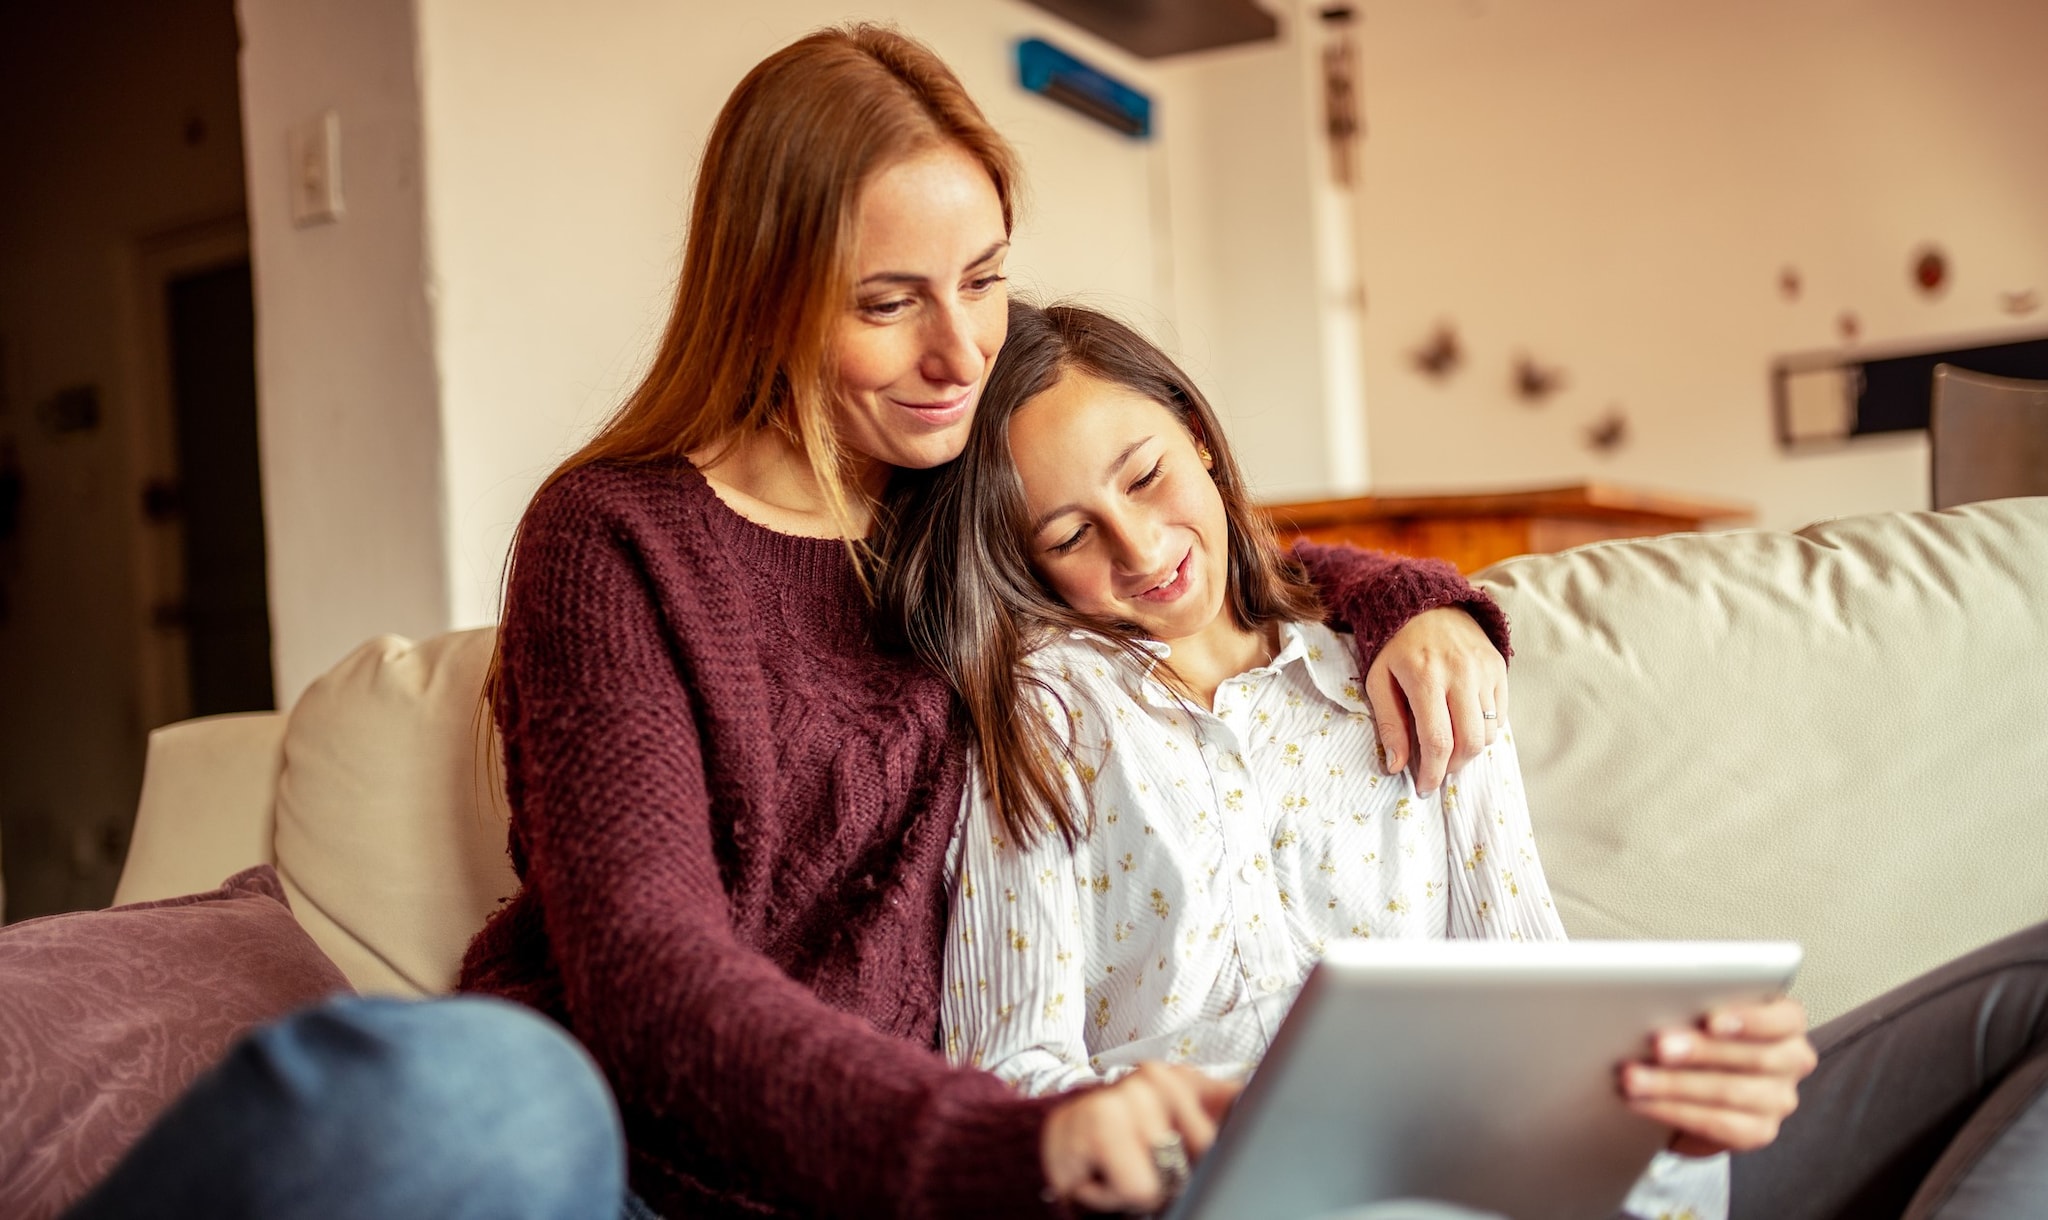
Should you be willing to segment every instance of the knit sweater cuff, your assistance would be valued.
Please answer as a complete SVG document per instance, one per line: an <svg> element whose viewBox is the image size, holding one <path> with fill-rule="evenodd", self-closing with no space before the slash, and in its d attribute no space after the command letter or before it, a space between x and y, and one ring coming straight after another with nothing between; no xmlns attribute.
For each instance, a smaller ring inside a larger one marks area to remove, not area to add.
<svg viewBox="0 0 2048 1220"><path fill-rule="evenodd" d="M1294 557L1305 566L1327 608L1330 626L1353 633L1362 666L1369 669L1386 643L1417 615L1429 610L1454 607L1466 611L1485 632L1504 659L1512 657L1507 617L1490 596L1470 584L1450 562L1437 559L1410 559L1344 546L1299 542L1293 549Z"/></svg>
<svg viewBox="0 0 2048 1220"><path fill-rule="evenodd" d="M1036 1220L1072 1214L1066 1208L1047 1202L1040 1140L1047 1115L1065 1096L1020 1097L1003 1088L1004 1097L994 1098L977 1090L964 1098L956 1089L940 1093L925 1125L933 1134L913 1164L912 1196L922 1201L915 1214L932 1220L956 1217L1029 1217Z"/></svg>

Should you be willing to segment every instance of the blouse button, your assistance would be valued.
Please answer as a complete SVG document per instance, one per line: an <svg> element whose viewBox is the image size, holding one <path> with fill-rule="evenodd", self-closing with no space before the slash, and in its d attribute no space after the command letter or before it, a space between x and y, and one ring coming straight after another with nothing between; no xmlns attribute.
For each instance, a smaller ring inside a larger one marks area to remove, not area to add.
<svg viewBox="0 0 2048 1220"><path fill-rule="evenodd" d="M1255 884L1258 880L1258 871L1253 863L1247 862L1239 869L1239 875L1242 881L1247 884Z"/></svg>
<svg viewBox="0 0 2048 1220"><path fill-rule="evenodd" d="M1277 974L1268 974L1260 979L1260 987L1269 994L1277 992L1285 986L1285 980Z"/></svg>

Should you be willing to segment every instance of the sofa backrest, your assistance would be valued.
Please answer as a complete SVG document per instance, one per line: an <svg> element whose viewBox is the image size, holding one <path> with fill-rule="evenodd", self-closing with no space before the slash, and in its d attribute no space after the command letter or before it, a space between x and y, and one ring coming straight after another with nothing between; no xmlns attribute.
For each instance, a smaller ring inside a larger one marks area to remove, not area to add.
<svg viewBox="0 0 2048 1220"><path fill-rule="evenodd" d="M1479 574L1515 621L1510 708L1541 846L1567 929L1576 937L1791 937L1807 945L1808 963L1795 990L1822 1019L1956 954L2048 915L2048 498L1841 519L1799 531L1666 536L1514 558ZM495 633L479 629L414 644L392 636L369 642L316 682L287 716L189 722L155 734L135 839L119 898L132 901L209 888L249 863L275 862L300 920L361 990L411 992L447 989L467 941L513 885L496 746L481 734L477 700Z"/></svg>
<svg viewBox="0 0 2048 1220"><path fill-rule="evenodd" d="M1794 533L1752 531L1601 543L1560 554L1515 557L1479 574L1513 619L1512 717L1541 847L1567 929L1576 937L1789 937L1805 942L1809 960L1795 989L1818 1019L1831 1016L1961 952L2048 916L2048 497L1983 503L1938 513L1888 513L1829 521Z"/></svg>

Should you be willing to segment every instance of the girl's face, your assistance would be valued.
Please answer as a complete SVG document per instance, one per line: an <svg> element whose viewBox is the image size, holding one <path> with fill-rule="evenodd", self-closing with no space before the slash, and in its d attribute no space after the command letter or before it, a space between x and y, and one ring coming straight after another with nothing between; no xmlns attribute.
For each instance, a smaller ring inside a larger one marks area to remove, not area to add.
<svg viewBox="0 0 2048 1220"><path fill-rule="evenodd" d="M835 422L841 444L867 462L869 479L885 479L890 467L931 468L956 458L964 448L979 395L1007 330L1007 300L1002 271L1008 247L1001 205L987 172L968 152L946 144L880 171L862 192L857 212L856 300L839 323L837 371L842 389Z"/></svg>
<svg viewBox="0 0 2048 1220"><path fill-rule="evenodd" d="M1071 370L1017 411L1010 424L1010 449L1030 516L1026 546L1038 573L1067 606L1094 619L1132 623L1151 637L1171 643L1235 627L1226 609L1229 569L1229 530L1222 499L1192 436L1172 411L1141 393Z"/></svg>

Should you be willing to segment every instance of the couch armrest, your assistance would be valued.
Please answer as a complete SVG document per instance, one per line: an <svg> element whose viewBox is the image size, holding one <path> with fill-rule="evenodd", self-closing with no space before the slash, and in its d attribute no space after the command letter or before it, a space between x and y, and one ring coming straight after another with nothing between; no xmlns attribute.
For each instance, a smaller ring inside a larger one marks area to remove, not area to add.
<svg viewBox="0 0 2048 1220"><path fill-rule="evenodd" d="M150 733L143 785L129 851L114 898L116 904L152 900L215 889L225 877L252 865L274 862L275 797L283 759L282 746L286 717L278 712L211 716L165 726Z"/></svg>

